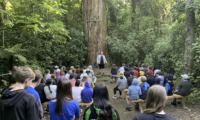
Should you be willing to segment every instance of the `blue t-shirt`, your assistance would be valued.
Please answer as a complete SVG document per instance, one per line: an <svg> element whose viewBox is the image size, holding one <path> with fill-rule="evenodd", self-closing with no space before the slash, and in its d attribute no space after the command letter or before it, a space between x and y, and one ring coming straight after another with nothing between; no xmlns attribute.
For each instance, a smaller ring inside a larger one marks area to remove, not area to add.
<svg viewBox="0 0 200 120"><path fill-rule="evenodd" d="M38 104L39 100L39 95L37 91L33 88L32 87L28 87L26 90L27 92L34 95L36 99L36 103Z"/></svg>
<svg viewBox="0 0 200 120"><path fill-rule="evenodd" d="M68 102L64 101L63 103L62 110L62 115L59 115L55 113L56 103L56 102L57 101L53 100L49 102L49 106L50 120L72 120L74 115L75 115L76 118L80 118L80 111L79 104L75 101L66 101Z"/></svg>

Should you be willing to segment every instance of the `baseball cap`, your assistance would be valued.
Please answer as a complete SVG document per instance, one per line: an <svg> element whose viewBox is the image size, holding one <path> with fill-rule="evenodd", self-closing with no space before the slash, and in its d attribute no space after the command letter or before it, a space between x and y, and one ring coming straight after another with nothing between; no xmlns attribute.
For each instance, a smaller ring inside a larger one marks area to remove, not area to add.
<svg viewBox="0 0 200 120"><path fill-rule="evenodd" d="M185 80L189 78L187 74L184 74L180 76L185 79Z"/></svg>

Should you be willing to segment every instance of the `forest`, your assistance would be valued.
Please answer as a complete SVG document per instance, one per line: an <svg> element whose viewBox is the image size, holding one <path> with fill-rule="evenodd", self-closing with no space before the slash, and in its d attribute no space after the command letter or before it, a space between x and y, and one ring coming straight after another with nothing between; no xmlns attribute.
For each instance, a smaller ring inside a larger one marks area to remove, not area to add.
<svg viewBox="0 0 200 120"><path fill-rule="evenodd" d="M161 66L162 71L170 69L175 76L174 77L178 82L180 74L185 73L190 74L190 79L196 87L194 90L197 97L191 99L200 99L200 93L198 89L200 85L200 56L200 0L0 0L0 74L8 73L14 65L19 66L28 66L34 69L39 69L44 73L45 69L51 68L56 65L62 66L81 65L92 65L96 66L96 58L100 51L104 52L109 62L108 67L114 63L119 66L123 63L127 64L130 63L141 65L142 63L153 66L157 65Z"/></svg>

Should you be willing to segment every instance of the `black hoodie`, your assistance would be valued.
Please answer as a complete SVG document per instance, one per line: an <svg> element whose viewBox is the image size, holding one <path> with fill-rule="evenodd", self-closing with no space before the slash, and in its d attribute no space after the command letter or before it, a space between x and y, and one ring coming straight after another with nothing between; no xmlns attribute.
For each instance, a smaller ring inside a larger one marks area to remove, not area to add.
<svg viewBox="0 0 200 120"><path fill-rule="evenodd" d="M0 99L0 120L39 120L39 113L37 104L35 99L34 96L25 91L25 89L15 90L16 91L11 91L10 92L11 88L7 89L6 89L2 92L2 96Z"/></svg>
<svg viewBox="0 0 200 120"><path fill-rule="evenodd" d="M143 113L143 114L138 115L132 120L177 120L175 118L166 114L162 115L164 114L158 114L154 113L150 114Z"/></svg>

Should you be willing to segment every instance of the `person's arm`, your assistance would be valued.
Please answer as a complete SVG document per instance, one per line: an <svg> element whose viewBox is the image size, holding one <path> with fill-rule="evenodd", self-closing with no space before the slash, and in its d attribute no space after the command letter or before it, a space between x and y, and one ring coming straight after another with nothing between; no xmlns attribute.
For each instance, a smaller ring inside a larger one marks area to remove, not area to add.
<svg viewBox="0 0 200 120"><path fill-rule="evenodd" d="M33 98L28 100L27 106L25 107L27 107L26 110L26 115L25 116L26 120L39 120L40 118L38 106L35 99L34 100L34 96L32 96Z"/></svg>
<svg viewBox="0 0 200 120"><path fill-rule="evenodd" d="M97 57L97 64L100 64L99 55Z"/></svg>
<svg viewBox="0 0 200 120"><path fill-rule="evenodd" d="M141 88L139 90L139 95L142 95Z"/></svg>
<svg viewBox="0 0 200 120"><path fill-rule="evenodd" d="M120 82L118 77L117 83L116 81L116 86L119 86Z"/></svg>
<svg viewBox="0 0 200 120"><path fill-rule="evenodd" d="M105 64L106 62L107 64L107 61L104 55Z"/></svg>
<svg viewBox="0 0 200 120"><path fill-rule="evenodd" d="M166 93L167 92L169 91L169 87L168 84L169 86L168 82L165 86Z"/></svg>

